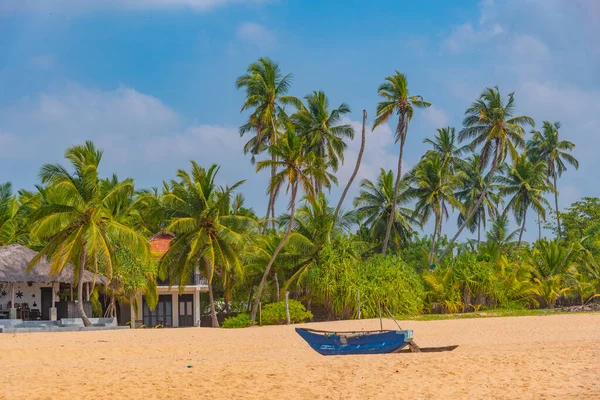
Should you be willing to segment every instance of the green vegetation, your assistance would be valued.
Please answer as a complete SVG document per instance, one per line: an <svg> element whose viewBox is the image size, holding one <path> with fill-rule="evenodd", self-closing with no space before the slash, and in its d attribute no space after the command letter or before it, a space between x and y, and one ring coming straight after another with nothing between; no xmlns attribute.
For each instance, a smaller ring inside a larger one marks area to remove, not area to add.
<svg viewBox="0 0 600 400"><path fill-rule="evenodd" d="M356 132L345 118L351 112L348 104L332 107L324 91L315 91L303 97L292 97L292 79L273 60L262 58L251 64L235 84L246 96L241 111L249 114L239 133L249 138L242 152L249 153L257 171L269 171L263 218L244 205L243 182L219 182L217 165L202 166L192 160L189 170L179 170L157 190L136 189L133 180L103 174L102 153L91 143L69 147L64 156L71 166L46 165L41 168L39 185L32 191L15 191L10 183L0 184L0 245L24 244L49 257L55 272L71 262L79 275L85 270L105 276L110 283L93 287L94 315L104 304L104 315L116 315L115 303L131 301L142 292L151 308L157 302L157 280L167 280L176 287L201 276L208 281L207 311L214 327L218 326L217 313L240 313L224 321L224 328L254 325L260 308L262 324L285 323L284 296L289 290L291 322L305 321L318 312L330 318L352 318L361 317L379 317L381 305L397 315L441 318L433 315L459 314L463 317L542 314L558 306L587 304L600 298L600 198L585 198L560 211L557 182L569 167L578 168L573 143L561 139L561 123L542 121L541 130L526 131L535 121L518 111L514 92L504 96L498 87L486 88L466 110L462 128L440 127L424 140L427 150L407 172L402 170L404 144L415 109L431 105L409 90L406 75L396 72L383 80L372 127L391 122L399 153L397 171L384 170L356 185L357 196L345 202L354 208L344 210L344 200L360 168L362 152L368 148L367 114L364 110L361 149L349 182L338 182L334 174L348 161L347 149ZM174 234L171 246L159 262L151 257L147 239L158 232ZM524 234L527 222L537 216L539 230L537 241L528 243ZM330 188L339 184L344 190L341 199L332 199ZM280 216L275 213L277 199L288 207ZM542 222L555 235L542 238ZM458 240L466 228L475 238ZM83 295L81 281L76 289L79 300ZM449 239L443 231L457 232Z"/></svg>

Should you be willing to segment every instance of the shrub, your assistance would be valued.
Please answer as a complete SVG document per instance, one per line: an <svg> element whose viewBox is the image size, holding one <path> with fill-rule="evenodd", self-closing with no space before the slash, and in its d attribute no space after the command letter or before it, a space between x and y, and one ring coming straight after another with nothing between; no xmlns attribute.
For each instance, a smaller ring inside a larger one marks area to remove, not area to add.
<svg viewBox="0 0 600 400"><path fill-rule="evenodd" d="M269 325L286 324L286 318L285 301L267 304L262 310L262 325ZM313 316L311 312L306 310L306 308L299 301L293 300L289 300L290 323L299 323L311 319Z"/></svg>
<svg viewBox="0 0 600 400"><path fill-rule="evenodd" d="M242 313L236 316L232 317L229 317L225 319L222 325L222 328L240 328L249 327L250 325L250 316L246 313Z"/></svg>

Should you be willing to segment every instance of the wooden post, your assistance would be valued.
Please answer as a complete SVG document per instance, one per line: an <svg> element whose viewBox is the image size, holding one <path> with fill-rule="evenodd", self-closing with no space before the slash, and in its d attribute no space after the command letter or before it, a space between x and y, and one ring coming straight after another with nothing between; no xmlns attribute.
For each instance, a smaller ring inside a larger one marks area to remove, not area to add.
<svg viewBox="0 0 600 400"><path fill-rule="evenodd" d="M358 288L357 293L357 312L358 320L362 319L361 318L361 310L360 295L360 291Z"/></svg>
<svg viewBox="0 0 600 400"><path fill-rule="evenodd" d="M262 304L263 303L259 302L259 325L262 325Z"/></svg>
<svg viewBox="0 0 600 400"><path fill-rule="evenodd" d="M52 286L51 288L52 292L51 301L51 306L49 312L49 318L52 322L53 321L57 320L56 298L56 295L55 282L52 282Z"/></svg>
<svg viewBox="0 0 600 400"><path fill-rule="evenodd" d="M70 300L72 303L73 299L73 284L70 284Z"/></svg>
<svg viewBox="0 0 600 400"><path fill-rule="evenodd" d="M17 319L17 311L15 306L14 283L11 283L10 291L11 295L11 306L9 310L9 319Z"/></svg>
<svg viewBox="0 0 600 400"><path fill-rule="evenodd" d="M288 326L290 324L290 320L289 301L289 291L286 291L285 301L286 315L286 322Z"/></svg>

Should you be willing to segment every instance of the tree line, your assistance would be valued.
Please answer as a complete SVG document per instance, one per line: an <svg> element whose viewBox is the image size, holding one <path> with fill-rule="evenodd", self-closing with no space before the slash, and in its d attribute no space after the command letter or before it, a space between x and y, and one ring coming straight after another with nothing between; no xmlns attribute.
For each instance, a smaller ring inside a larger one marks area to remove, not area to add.
<svg viewBox="0 0 600 400"><path fill-rule="evenodd" d="M360 150L349 182L338 182L335 174L345 161L344 154L356 132L342 118L352 111L345 102L333 108L324 92L315 91L301 99L290 95L293 78L271 60L263 57L250 65L234 84L246 95L240 110L248 116L239 133L248 139L243 149L258 171L269 171L264 215L245 206L242 181L217 186L218 165L202 166L193 161L158 189L136 189L133 180L100 175L102 152L91 142L70 147L64 154L71 167L54 164L41 166L39 186L14 193L9 182L0 187L0 244L21 243L40 251L38 257L48 256L55 272L72 263L80 275L86 269L106 276L110 283L102 290L110 300L106 313L114 315L116 301L130 301L143 292L151 306L157 302L157 279L169 279L172 285L185 285L196 272L208 279L209 311L213 326L218 326L217 313L248 312L253 324L261 302L277 302L286 289L301 302L323 308L331 318L356 316L356 292L361 292L364 316L375 316L378 304L385 303L394 313L453 312L498 307L546 307L594 300L600 288L600 269L598 265L598 199L588 197L561 212L558 205L557 181L568 168L578 168L573 143L562 139L559 122L543 121L538 131L531 117L517 113L514 92L503 96L498 87L486 88L466 110L461 129L442 127L424 142L430 147L410 171L402 171L404 145L411 140L408 129L415 112L432 104L411 92L405 75L396 71L377 88L380 98L371 129L387 122L395 125L394 135L398 151L397 171L381 169L377 180L362 179L358 195L344 208L347 195L359 171L364 151L368 151L367 112L363 111ZM169 250L159 261L150 251L148 238L160 231L174 234ZM532 244L523 240L526 223L533 214L539 223L538 239ZM441 233L454 216L457 231L450 239ZM275 214L275 202L285 196L288 206L282 215ZM341 197L334 202L328 191L335 185L344 185ZM554 233L554 238L541 237L542 223ZM477 239L458 240L466 228ZM509 231L511 216L520 228ZM431 233L423 230L430 220L434 224ZM78 296L82 299L83 284L79 281Z"/></svg>

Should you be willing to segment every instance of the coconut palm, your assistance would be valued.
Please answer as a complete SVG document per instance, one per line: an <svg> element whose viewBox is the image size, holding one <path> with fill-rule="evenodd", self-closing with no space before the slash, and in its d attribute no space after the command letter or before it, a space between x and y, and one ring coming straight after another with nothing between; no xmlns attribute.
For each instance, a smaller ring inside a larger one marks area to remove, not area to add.
<svg viewBox="0 0 600 400"><path fill-rule="evenodd" d="M525 228L527 213L528 208L533 208L541 218L545 218L545 209L549 204L545 197L545 194L554 190L548 181L545 162L541 161L534 162L529 159L526 153L522 153L515 161L514 165L505 165L506 175L499 176L498 180L500 187L499 194L503 196L511 196L504 211L512 210L517 220L521 227L517 246L520 246Z"/></svg>
<svg viewBox="0 0 600 400"><path fill-rule="evenodd" d="M530 141L529 146L535 154L546 162L548 176L552 178L553 182L557 223L558 235L562 235L561 231L560 218L558 204L558 197L557 180L567 169L567 164L572 166L578 169L579 165L578 160L569 153L576 147L573 143L559 138L559 130L561 126L560 122L551 123L548 121L543 121L542 131L532 131L533 139Z"/></svg>
<svg viewBox="0 0 600 400"><path fill-rule="evenodd" d="M515 239L519 232L519 228L513 231L509 231L509 223L508 216L504 213L496 213L492 223L490 231L486 232L486 238L488 245L492 245L500 253L504 253L515 245Z"/></svg>
<svg viewBox="0 0 600 400"><path fill-rule="evenodd" d="M473 208L483 192L489 177L484 175L484 171L482 170L479 155L474 154L461 165L461 170L463 174L463 181L462 188L457 191L455 195L463 204L463 210L458 216L458 225L462 225L466 218L465 212ZM497 185L493 183L486 192L484 199L479 208L467 226L471 233L477 231L477 247L481 242L481 228L486 229L486 220L495 216L497 212L497 206L503 202L502 197L497 194L495 190Z"/></svg>
<svg viewBox="0 0 600 400"><path fill-rule="evenodd" d="M406 195L406 190L410 184L405 178L401 181L399 189L399 196L396 201L396 207L392 207L394 186L394 176L392 171L386 171L381 169L378 179L374 182L365 178L361 183L361 189L358 196L354 200L354 206L357 207L356 214L363 225L367 227L370 239L374 242L382 243L381 238L384 237L387 227L387 222L392 214L392 210L395 210L394 222L391 237L391 241L396 251L408 244L413 234L411 223L417 223L413 215L413 210L405 207L399 207L406 204L411 200Z"/></svg>
<svg viewBox="0 0 600 400"><path fill-rule="evenodd" d="M131 195L134 190L133 181L129 179L118 183L108 190L104 190L98 170L102 157L102 151L98 150L91 141L83 145L71 146L64 154L71 163L74 173L57 164L45 164L40 172L41 183L49 185L43 193L41 203L33 215L34 224L31 231L34 236L47 241L45 245L28 266L32 268L42 257L49 257L53 273L59 273L69 262L77 267L78 285L77 283L78 308L86 327L91 325L83 307L83 279L79 279L87 268L96 272L100 265L110 280L114 259L115 243L128 247L145 260L149 257L149 248L147 240L133 229L118 221L109 206L115 198Z"/></svg>
<svg viewBox="0 0 600 400"><path fill-rule="evenodd" d="M325 160L310 152L305 152L305 140L296 134L290 126L286 135L275 145L271 147L271 152L275 158L270 160L263 160L257 163L257 171L273 167L280 170L273 177L270 184L270 192L276 192L287 182L286 192L290 193L289 212L289 222L286 232L274 252L266 267L257 291L251 313L251 323L254 324L263 289L272 267L279 253L291 235L295 219L296 199L301 188L308 198L312 199L315 195L314 182L318 182L323 187L330 188L332 182L338 183L335 177L327 171Z"/></svg>
<svg viewBox="0 0 600 400"><path fill-rule="evenodd" d="M11 182L0 184L0 247L14 243L26 244L28 237L28 231L25 220L24 210L21 206L20 199L13 194Z"/></svg>
<svg viewBox="0 0 600 400"><path fill-rule="evenodd" d="M433 262L436 246L436 239L438 234L441 234L441 230L442 220L449 218L448 204L454 209L462 210L462 204L458 201L454 195L455 190L461 183L461 175L452 173L448 165L451 162L449 158L444 159L439 155L431 152L428 156L424 156L411 172L407 175L407 180L411 183L411 187L407 190L406 194L407 198L416 199L416 203L414 213L421 225L426 224L433 213L435 221L430 254L429 259L429 263Z"/></svg>
<svg viewBox="0 0 600 400"><path fill-rule="evenodd" d="M459 147L454 127L447 126L449 127L437 129L437 133L433 139L427 138L423 142L431 145L432 149L428 150L425 155L427 156L433 154L439 156L449 170L453 172L464 165L464 162L460 156L467 150L467 146Z"/></svg>
<svg viewBox="0 0 600 400"><path fill-rule="evenodd" d="M470 139L469 147L474 151L479 148L481 170L490 165L488 180L484 187L479 198L467 213L464 221L460 226L457 232L439 258L439 262L446 256L461 233L470 222L473 217L479 210L493 181L496 170L509 155L513 161L517 159L517 149L524 147L525 142L523 138L525 134L524 125L534 125L533 119L527 116L514 116L514 93L508 94L508 101L505 103L499 90L496 86L495 88L486 88L480 96L465 112L466 116L463 121L464 128L459 135L460 142Z"/></svg>
<svg viewBox="0 0 600 400"><path fill-rule="evenodd" d="M306 140L306 151L313 152L319 157L325 159L333 172L336 172L339 166L344 160L344 152L347 147L345 139L354 139L354 130L350 124L339 124L343 115L350 113L350 107L343 102L337 109L329 110L329 102L323 91L314 91L312 94L305 97L306 103L306 107L302 104L299 109L292 117L293 122L296 126L296 132ZM315 192L318 194L321 190L319 184L315 182Z"/></svg>
<svg viewBox="0 0 600 400"><path fill-rule="evenodd" d="M169 277L171 285L176 284L182 287L188 283L189 279L203 268L208 283L211 318L213 327L219 326L216 314L213 291L213 277L218 268L221 272L228 267L240 273L242 267L237 253L245 241L243 232L252 221L246 217L238 215L231 215L223 211L224 203L228 204L233 191L245 181L240 181L224 189L220 189L215 182L219 168L216 164L206 169L191 161L191 171L179 170L177 174L178 180L172 180L169 185L169 191L164 194L164 208L170 222L166 229L176 235L159 264L161 275Z"/></svg>
<svg viewBox="0 0 600 400"><path fill-rule="evenodd" d="M421 96L411 96L408 87L406 76L400 72L396 71L394 75L385 78L385 82L379 86L378 93L384 100L378 103L373 129L389 120L394 113L398 115L398 121L395 132L395 139L399 144L399 150L398 165L395 185L392 200L391 208L395 209L397 202L399 189L402 178L402 167L403 151L408 129L408 124L413 116L414 108L426 108L432 104L424 101ZM386 230L381 253L386 254L395 219L390 213L390 217L387 222Z"/></svg>
<svg viewBox="0 0 600 400"><path fill-rule="evenodd" d="M346 196L353 182L356 177L359 170L363 155L365 147L366 139L366 124L367 114L366 110L363 110L362 135L361 133L361 146L359 152L354 170L341 196L335 211L334 215L334 219L337 218Z"/></svg>
<svg viewBox="0 0 600 400"><path fill-rule="evenodd" d="M292 74L283 75L278 64L269 58L259 58L259 60L249 65L245 74L236 79L236 89L244 88L246 93L245 101L241 108L242 112L248 109L253 109L246 124L240 127L240 135L251 132L255 135L248 141L244 148L245 153L251 152L253 163L256 155L261 153L278 142L278 117L285 118L285 106L290 104L298 106L301 102L295 97L287 95L292 82ZM271 212L274 219L274 204L277 193L270 192L269 203L267 209L267 220ZM271 180L276 172L274 163L271 167ZM271 154L273 162L275 156Z"/></svg>

